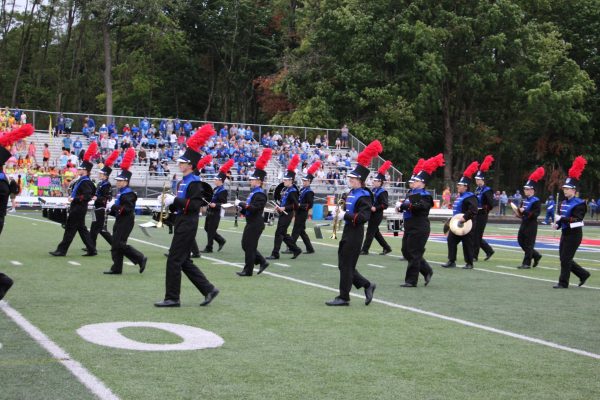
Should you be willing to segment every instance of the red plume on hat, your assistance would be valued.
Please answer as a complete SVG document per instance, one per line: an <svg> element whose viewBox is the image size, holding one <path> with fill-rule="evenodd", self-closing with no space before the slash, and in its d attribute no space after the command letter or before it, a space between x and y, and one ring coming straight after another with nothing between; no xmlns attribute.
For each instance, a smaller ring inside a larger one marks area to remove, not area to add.
<svg viewBox="0 0 600 400"><path fill-rule="evenodd" d="M490 169L491 165L494 161L494 159L492 155L487 155L484 159L480 166L479 170L483 172L487 172Z"/></svg>
<svg viewBox="0 0 600 400"><path fill-rule="evenodd" d="M413 169L413 175L417 175L420 171L422 171L425 160L424 158L420 158L417 162L417 163Z"/></svg>
<svg viewBox="0 0 600 400"><path fill-rule="evenodd" d="M307 174L312 175L314 176L317 170L321 167L321 163L320 161L316 161L308 168L307 173Z"/></svg>
<svg viewBox="0 0 600 400"><path fill-rule="evenodd" d="M422 170L426 172L427 174L432 175L434 171L438 169L440 167L445 165L445 162L444 157L442 153L439 153L439 154L435 156L430 158L423 163Z"/></svg>
<svg viewBox="0 0 600 400"><path fill-rule="evenodd" d="M463 177L464 176L468 178L472 178L473 175L477 172L479 167L479 163L476 161L474 161L467 167L463 173Z"/></svg>
<svg viewBox="0 0 600 400"><path fill-rule="evenodd" d="M272 149L270 148L264 148L261 155L257 160L255 164L256 169L264 170L266 166L271 158L272 154Z"/></svg>
<svg viewBox="0 0 600 400"><path fill-rule="evenodd" d="M528 180L532 181L537 182L543 178L545 174L545 171L543 167L539 167L530 175Z"/></svg>
<svg viewBox="0 0 600 400"><path fill-rule="evenodd" d="M11 131L4 133L0 138L0 146L8 146L12 144L33 134L34 130L33 126L30 124L26 124Z"/></svg>
<svg viewBox="0 0 600 400"><path fill-rule="evenodd" d="M388 160L386 160L382 166L378 169L378 173L382 175L385 175L386 173L392 165L392 162Z"/></svg>
<svg viewBox="0 0 600 400"><path fill-rule="evenodd" d="M120 167L123 170L129 170L136 156L136 152L134 148L130 147L126 150L126 151L121 162Z"/></svg>
<svg viewBox="0 0 600 400"><path fill-rule="evenodd" d="M587 163L587 160L582 156L577 156L574 161L572 165L568 172L568 176L575 179L579 180L583 171L584 170Z"/></svg>
<svg viewBox="0 0 600 400"><path fill-rule="evenodd" d="M104 166L107 167L111 167L114 163L118 157L120 153L118 150L114 150L106 160L105 159Z"/></svg>
<svg viewBox="0 0 600 400"><path fill-rule="evenodd" d="M87 162L91 162L91 158L97 154L98 150L98 145L96 141L94 141L90 143L90 144L84 155L83 160Z"/></svg>
<svg viewBox="0 0 600 400"><path fill-rule="evenodd" d="M365 168L369 168L371 163L372 159L379 155L383 150L381 143L377 140L373 140L361 153L358 154L357 159L357 163Z"/></svg>
<svg viewBox="0 0 600 400"><path fill-rule="evenodd" d="M287 170L291 172L295 172L298 165L300 161L300 156L297 154L295 154L290 161L287 166Z"/></svg>
<svg viewBox="0 0 600 400"><path fill-rule="evenodd" d="M201 170L212 161L212 157L209 153L208 155L206 155L198 161L196 168L199 170Z"/></svg>
<svg viewBox="0 0 600 400"><path fill-rule="evenodd" d="M229 159L227 162L220 167L219 172L226 174L231 168L234 164L234 160L233 159Z"/></svg>
<svg viewBox="0 0 600 400"><path fill-rule="evenodd" d="M193 150L197 152L216 132L212 124L206 124L201 127L187 140L186 145Z"/></svg>

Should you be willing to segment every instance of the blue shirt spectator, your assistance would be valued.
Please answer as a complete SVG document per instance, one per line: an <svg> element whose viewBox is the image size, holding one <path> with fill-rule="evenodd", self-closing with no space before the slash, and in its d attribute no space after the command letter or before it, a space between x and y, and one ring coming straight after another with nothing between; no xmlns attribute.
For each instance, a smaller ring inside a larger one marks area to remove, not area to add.
<svg viewBox="0 0 600 400"><path fill-rule="evenodd" d="M191 121L186 121L183 126L184 132L186 136L190 136L190 134L193 128L191 123L189 122Z"/></svg>
<svg viewBox="0 0 600 400"><path fill-rule="evenodd" d="M82 149L83 145L83 144L79 138L75 138L77 139L73 142L73 148L75 152L75 154L78 154L81 149Z"/></svg>
<svg viewBox="0 0 600 400"><path fill-rule="evenodd" d="M63 138L62 142L63 146L63 148L70 151L72 143L72 141L68 134L67 136Z"/></svg>

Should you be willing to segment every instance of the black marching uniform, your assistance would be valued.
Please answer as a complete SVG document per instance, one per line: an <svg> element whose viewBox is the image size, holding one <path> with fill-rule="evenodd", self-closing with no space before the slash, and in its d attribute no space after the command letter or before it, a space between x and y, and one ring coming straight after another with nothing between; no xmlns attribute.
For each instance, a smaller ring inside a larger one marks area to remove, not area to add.
<svg viewBox="0 0 600 400"><path fill-rule="evenodd" d="M130 187L126 187L119 189L114 203L109 211L110 215L116 218L113 228L113 232L111 248L111 253L113 264L110 270L105 272L105 274L122 274L124 255L135 264L140 266L140 274L144 271L147 259L142 253L127 243L128 238L135 224L135 207L137 199L137 195Z"/></svg>
<svg viewBox="0 0 600 400"><path fill-rule="evenodd" d="M433 205L433 199L430 193L424 189L412 189L408 197L401 205L399 210L403 212L404 232L401 251L403 256L408 262L404 287L416 287L418 281L419 273L421 273L425 279L425 286L429 283L433 270L424 258L425 248L427 242L431 231L429 217L429 212Z"/></svg>
<svg viewBox="0 0 600 400"><path fill-rule="evenodd" d="M541 211L541 203L538 197L533 196L524 198L522 207L524 208L521 218L521 224L518 233L518 242L525 254L521 266L517 267L520 269L530 269L532 258L534 261L533 267L535 267L541 258L541 254L534 249L536 241L538 226L537 219Z"/></svg>
<svg viewBox="0 0 600 400"><path fill-rule="evenodd" d="M294 212L298 207L299 194L296 186L292 184L292 186L284 188L281 201L281 206L286 211L279 213L278 221L274 239L274 245L271 256L266 259L279 259L280 248L283 241L294 254L302 252L295 242L287 232L294 216Z"/></svg>
<svg viewBox="0 0 600 400"><path fill-rule="evenodd" d="M314 253L314 248L306 231L306 222L309 215L309 210L314 206L314 193L310 186L301 188L298 200L298 207L296 211L291 237L291 241L296 245L298 238L301 238L306 248L306 253Z"/></svg>
<svg viewBox="0 0 600 400"><path fill-rule="evenodd" d="M494 205L493 192L491 188L485 185L476 187L475 194L477 198L478 208L474 230L474 243L473 250L474 260L478 259L480 248L486 253L486 260L490 258L494 252L493 248L488 243L483 237L488 220L489 212L493 209Z"/></svg>
<svg viewBox="0 0 600 400"><path fill-rule="evenodd" d="M10 195L9 182L6 176L2 170L4 164L12 155L4 147L0 146L0 234L2 233L4 225L8 200ZM2 272L0 272L0 301L5 296L6 292L10 289L13 284L13 280Z"/></svg>
<svg viewBox="0 0 600 400"><path fill-rule="evenodd" d="M168 255L166 270L166 290L164 302L154 304L159 307L170 306L178 306L180 301L181 275L182 271L205 297L214 296L219 292L215 287L192 261L190 257L191 250L196 236L199 220L199 210L205 204L203 200L203 189L198 176L191 173L183 177L178 186L177 196L169 207L170 211L176 213L173 236Z"/></svg>
<svg viewBox="0 0 600 400"><path fill-rule="evenodd" d="M456 260L458 244L462 242L463 253L466 264L464 268L469 269L473 267L473 252L474 232L476 229L476 222L475 217L477 213L477 201L476 197L472 192L466 191L457 198L453 205L453 215L463 213L465 221L472 220L473 226L468 234L461 236L456 235L451 231L448 232L447 242L448 250L448 263L441 266L448 267L454 267Z"/></svg>
<svg viewBox="0 0 600 400"><path fill-rule="evenodd" d="M67 219L63 239L57 247L56 251L49 253L56 256L65 256L76 233L78 232L87 250L87 255L96 255L96 249L90 238L90 234L85 224L85 218L87 211L87 207L88 203L92 198L95 192L95 186L88 176L81 176L75 184L72 192L70 196L72 200L70 205L68 218Z"/></svg>
<svg viewBox="0 0 600 400"><path fill-rule="evenodd" d="M382 186L373 191L373 196L374 198L373 205L376 209L376 212L371 212L371 216L368 221L366 236L362 248L362 254L368 254L371 245L374 237L383 249L382 255L391 252L391 248L382 235L379 229L379 227L383 219L383 211L388 208L388 192Z"/></svg>
<svg viewBox="0 0 600 400"><path fill-rule="evenodd" d="M571 199L565 199L560 206L560 219L557 223L557 229L561 229L561 237L559 247L559 253L561 268L558 284L553 288L568 288L569 285L570 273L575 274L580 280L579 286L584 284L591 274L577 263L574 259L575 254L582 240L582 234L583 220L587 211L587 207L584 200L573 196Z"/></svg>
<svg viewBox="0 0 600 400"><path fill-rule="evenodd" d="M94 205L95 221L92 222L90 229L90 237L94 247L96 247L98 234L100 234L110 246L112 243L112 237L107 227L106 220L106 213L110 211L106 209L107 204L112 198L112 187L108 178L99 182L96 189Z"/></svg>
<svg viewBox="0 0 600 400"><path fill-rule="evenodd" d="M266 195L261 187L255 187L250 193L246 202L240 202L238 206L241 207L241 213L246 217L246 225L244 229L241 241L242 248L245 253L245 262L243 270L237 274L241 276L252 276L254 265L260 265L261 273L268 265L266 260L258 250L258 243L265 226L263 214L267 199Z"/></svg>
<svg viewBox="0 0 600 400"><path fill-rule="evenodd" d="M217 232L221 217L221 205L227 203L228 192L222 184L214 190L211 202L216 204L215 208L207 207L204 229L207 234L207 243L203 252L213 252L213 241L216 241L219 245L219 251L227 241L221 236Z"/></svg>

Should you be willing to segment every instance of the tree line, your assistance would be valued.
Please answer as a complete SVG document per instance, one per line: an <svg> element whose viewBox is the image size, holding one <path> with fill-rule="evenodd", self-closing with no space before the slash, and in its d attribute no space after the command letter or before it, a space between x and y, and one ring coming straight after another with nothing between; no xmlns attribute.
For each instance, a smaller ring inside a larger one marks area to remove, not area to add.
<svg viewBox="0 0 600 400"><path fill-rule="evenodd" d="M584 154L589 162L583 181L585 196L600 194L600 94L600 0L411 0L45 0L26 0L24 7L15 6L15 0L1 0L0 31L0 105L53 110L281 124L335 128L347 123L351 132L366 142L375 135L382 136L386 154L402 172L410 172L418 157L443 152L447 161L443 174L443 182L453 182L470 162L490 153L496 158L492 173L494 185L511 190L518 188L537 165L546 167L545 189L556 192L575 155Z"/></svg>

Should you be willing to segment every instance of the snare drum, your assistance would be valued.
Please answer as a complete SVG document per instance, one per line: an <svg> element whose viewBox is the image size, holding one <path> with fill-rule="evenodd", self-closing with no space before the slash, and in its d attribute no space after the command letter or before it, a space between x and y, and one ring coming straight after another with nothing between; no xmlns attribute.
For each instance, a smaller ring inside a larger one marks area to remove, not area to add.
<svg viewBox="0 0 600 400"><path fill-rule="evenodd" d="M268 211L264 211L263 214L264 222L269 225L269 226L273 224L274 216L274 212Z"/></svg>
<svg viewBox="0 0 600 400"><path fill-rule="evenodd" d="M48 207L43 209L42 215L52 221L59 223L65 227L68 217L68 209L64 207L60 207L52 208Z"/></svg>
<svg viewBox="0 0 600 400"><path fill-rule="evenodd" d="M387 227L389 232L393 232L394 236L398 236L399 232L404 230L403 229L403 219L399 218L389 218L391 219L387 219Z"/></svg>

